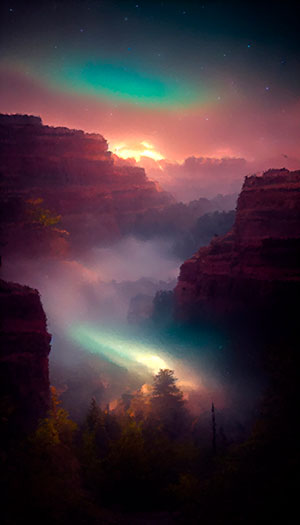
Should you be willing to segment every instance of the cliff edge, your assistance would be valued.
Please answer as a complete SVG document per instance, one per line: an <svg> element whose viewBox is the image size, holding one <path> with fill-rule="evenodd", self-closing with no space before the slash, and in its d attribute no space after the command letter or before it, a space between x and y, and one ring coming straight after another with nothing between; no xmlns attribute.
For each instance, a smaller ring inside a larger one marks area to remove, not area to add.
<svg viewBox="0 0 300 525"><path fill-rule="evenodd" d="M48 357L50 350L50 343L51 337L47 331L46 318L38 291L28 287L0 280L1 331L0 336L1 345L0 358L0 377L1 421L10 433L29 430L37 423L38 419L45 416L49 407L50 393L49 386Z"/></svg>
<svg viewBox="0 0 300 525"><path fill-rule="evenodd" d="M71 129L44 125L39 117L24 115L0 115L0 160L1 164L0 177L2 234L3 254L17 253L29 255L67 253L69 249L76 251L84 251L87 247L111 242L120 238L129 231L137 216L150 209L159 209L175 201L170 195L160 189L156 183L148 179L143 168L128 166L118 166L108 148L107 141L99 134L93 134Z"/></svg>
<svg viewBox="0 0 300 525"><path fill-rule="evenodd" d="M195 255L181 266L179 279L175 291L175 309L177 318L181 320L218 319L225 319L229 317L251 316L251 312L270 319L274 315L283 318L296 307L300 289L300 170L291 172L285 169L269 170L260 175L254 175L246 178L238 200L235 223L231 231L223 237L215 237L208 247L201 248Z"/></svg>

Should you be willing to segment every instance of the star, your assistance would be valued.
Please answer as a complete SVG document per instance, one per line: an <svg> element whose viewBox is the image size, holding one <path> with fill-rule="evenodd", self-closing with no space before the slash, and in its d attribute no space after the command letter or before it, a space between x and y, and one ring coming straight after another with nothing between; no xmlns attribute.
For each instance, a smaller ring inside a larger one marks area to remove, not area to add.
<svg viewBox="0 0 300 525"><path fill-rule="evenodd" d="M266 85L265 90L269 91L271 89L269 88L271 87L267 86Z"/></svg>
<svg viewBox="0 0 300 525"><path fill-rule="evenodd" d="M124 21L128 21L128 17L124 17Z"/></svg>

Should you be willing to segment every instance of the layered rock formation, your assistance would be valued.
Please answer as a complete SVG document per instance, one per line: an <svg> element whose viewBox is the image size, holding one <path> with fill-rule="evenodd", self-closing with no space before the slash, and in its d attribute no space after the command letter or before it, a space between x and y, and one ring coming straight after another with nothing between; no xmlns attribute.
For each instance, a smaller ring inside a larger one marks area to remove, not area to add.
<svg viewBox="0 0 300 525"><path fill-rule="evenodd" d="M27 246L40 244L33 239L46 238L46 246L52 245L53 252L66 249L68 243L72 248L116 239L126 232L135 219L137 214L153 208L159 208L171 202L173 198L160 190L155 183L148 180L143 169L129 166L116 166L105 139L100 135L59 127L44 126L39 117L23 115L0 115L0 157L1 163L0 184L2 196L2 215L4 252L15 251L20 242L22 254ZM54 216L61 216L56 226L44 228L45 222L37 221L33 224L28 215L28 201L33 202L40 200L43 210L47 210ZM24 238L29 239L25 245L21 243Z"/></svg>
<svg viewBox="0 0 300 525"><path fill-rule="evenodd" d="M294 312L298 301L300 288L300 171L289 172L285 169L268 171L259 176L254 175L246 178L238 200L235 224L228 234L220 238L216 237L208 247L202 248L190 259L181 266L180 274L175 293L175 298L177 317L183 320L216 319L236 318L245 314L249 318L251 312L269 319L283 318L290 312Z"/></svg>
<svg viewBox="0 0 300 525"><path fill-rule="evenodd" d="M7 431L13 432L26 431L34 427L40 417L44 417L49 406L50 393L49 388L48 357L50 350L50 343L51 337L47 331L46 318L38 291L28 287L12 283L8 283L1 280L0 285L1 328L0 339L1 343L0 362L0 379L1 421Z"/></svg>

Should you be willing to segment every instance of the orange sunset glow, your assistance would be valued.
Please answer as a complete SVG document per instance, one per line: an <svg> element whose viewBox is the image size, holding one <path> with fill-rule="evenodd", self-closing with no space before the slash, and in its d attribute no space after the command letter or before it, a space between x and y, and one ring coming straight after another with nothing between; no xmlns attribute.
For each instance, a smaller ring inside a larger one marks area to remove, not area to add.
<svg viewBox="0 0 300 525"><path fill-rule="evenodd" d="M129 143L123 143L115 145L111 144L110 146L112 151L120 157L124 159L133 158L138 162L140 161L142 157L147 157L157 161L163 160L164 156L156 149L154 145L146 141L134 143L127 142Z"/></svg>

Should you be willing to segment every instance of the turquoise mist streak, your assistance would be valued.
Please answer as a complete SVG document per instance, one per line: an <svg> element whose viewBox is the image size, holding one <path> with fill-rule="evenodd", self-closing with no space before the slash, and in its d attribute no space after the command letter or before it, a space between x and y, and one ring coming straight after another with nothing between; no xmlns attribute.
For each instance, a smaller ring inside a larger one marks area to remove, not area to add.
<svg viewBox="0 0 300 525"><path fill-rule="evenodd" d="M185 82L165 77L160 77L138 71L134 69L117 64L113 64L98 61L96 62L74 63L63 66L60 71L50 73L51 79L61 87L81 94L93 95L105 98L114 99L119 101L130 102L138 105L147 106L156 105L168 107L171 106L186 106L194 103L198 100L204 101L207 97L204 88L202 90L198 88L197 91Z"/></svg>
<svg viewBox="0 0 300 525"><path fill-rule="evenodd" d="M87 324L72 326L69 332L69 336L89 352L99 354L108 360L117 364L120 366L129 367L135 366L140 367L145 367L155 373L161 368L167 368L168 364L166 363L164 354L154 345L142 343L135 337L125 332L117 332L114 330L97 326L97 328Z"/></svg>

